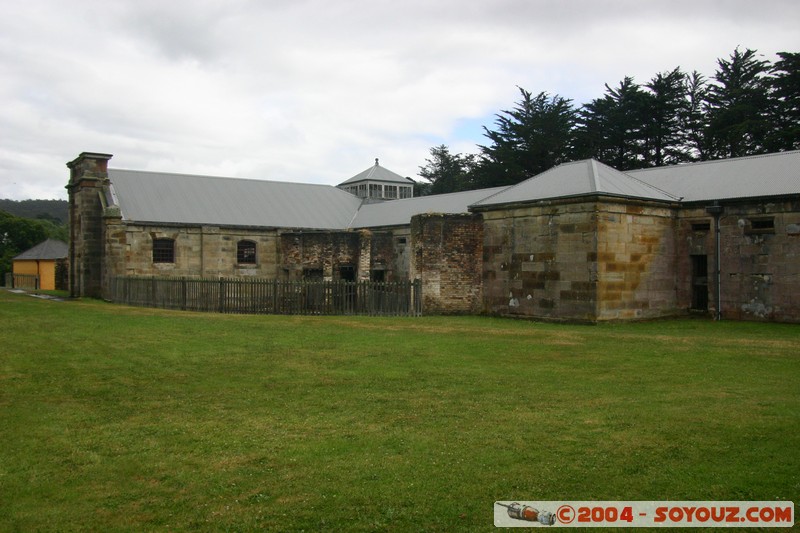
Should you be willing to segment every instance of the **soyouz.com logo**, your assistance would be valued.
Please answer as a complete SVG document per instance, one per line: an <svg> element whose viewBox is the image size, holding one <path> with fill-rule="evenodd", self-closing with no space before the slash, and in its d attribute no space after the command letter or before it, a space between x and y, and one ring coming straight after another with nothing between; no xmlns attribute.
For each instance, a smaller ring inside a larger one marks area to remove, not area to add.
<svg viewBox="0 0 800 533"><path fill-rule="evenodd" d="M499 527L779 527L788 528L794 526L794 503L787 501L496 501L494 507L494 526Z"/></svg>

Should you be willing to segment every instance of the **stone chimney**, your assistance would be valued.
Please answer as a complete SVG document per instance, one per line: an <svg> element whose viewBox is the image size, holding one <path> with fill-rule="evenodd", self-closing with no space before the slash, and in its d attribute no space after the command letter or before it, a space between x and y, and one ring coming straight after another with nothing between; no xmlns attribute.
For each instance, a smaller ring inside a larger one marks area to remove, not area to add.
<svg viewBox="0 0 800 533"><path fill-rule="evenodd" d="M113 156L109 154L83 152L73 161L66 163L71 172L67 187L69 194L69 284L71 297L85 296L98 298L102 296L101 274L103 248L103 203L101 197L104 187L108 185L108 161Z"/></svg>

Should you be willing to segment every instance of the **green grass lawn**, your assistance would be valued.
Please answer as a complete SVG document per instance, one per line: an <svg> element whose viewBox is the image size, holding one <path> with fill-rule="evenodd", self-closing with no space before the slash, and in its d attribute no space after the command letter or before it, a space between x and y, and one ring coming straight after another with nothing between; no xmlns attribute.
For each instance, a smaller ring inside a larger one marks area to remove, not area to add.
<svg viewBox="0 0 800 533"><path fill-rule="evenodd" d="M800 326L689 320L591 326L556 325L480 317L434 317L406 318L241 316L173 312L123 307L94 301L55 302L0 291L0 531L63 530L199 530L493 531L493 502L506 500L800 500Z"/></svg>

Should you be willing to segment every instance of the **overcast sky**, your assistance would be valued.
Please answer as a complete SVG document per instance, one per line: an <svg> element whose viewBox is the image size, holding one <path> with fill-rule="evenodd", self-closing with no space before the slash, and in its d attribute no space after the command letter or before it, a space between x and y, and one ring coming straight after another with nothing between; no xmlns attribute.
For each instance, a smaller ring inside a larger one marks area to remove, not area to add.
<svg viewBox="0 0 800 533"><path fill-rule="evenodd" d="M604 84L615 85L627 74L644 84L655 74L678 66L713 76L717 58L727 58L736 47L756 49L771 62L779 51L800 52L800 3L796 0L478 0L68 0L3 0L0 15L0 198L66 198L67 163L83 151L112 153L111 167L313 183L337 184L371 166L377 156L384 167L414 179L432 147L444 143L455 153L472 152L483 141L481 125L492 126L495 113L514 106L520 86L534 93L545 91L583 103L603 95Z"/></svg>

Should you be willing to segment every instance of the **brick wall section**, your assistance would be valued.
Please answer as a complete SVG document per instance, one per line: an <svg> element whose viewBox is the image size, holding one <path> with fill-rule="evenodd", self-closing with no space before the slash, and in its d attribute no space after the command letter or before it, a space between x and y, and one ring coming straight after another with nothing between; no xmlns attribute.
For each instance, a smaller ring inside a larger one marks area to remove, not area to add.
<svg viewBox="0 0 800 533"><path fill-rule="evenodd" d="M675 210L671 207L627 202L609 202L598 203L598 238L597 253L598 275L598 320L636 319L672 316L680 312L677 301L676 282Z"/></svg>
<svg viewBox="0 0 800 533"><path fill-rule="evenodd" d="M422 284L423 306L423 313L470 313L479 312L481 303L481 270L483 251L483 221L480 215L457 215L426 214L414 216L411 221L410 244L411 248L409 275L411 279L420 279Z"/></svg>
<svg viewBox="0 0 800 533"><path fill-rule="evenodd" d="M323 278L330 280L338 280L341 267L345 266L356 267L359 262L360 244L360 237L358 233L345 231L305 232L283 232L280 237L279 254L281 267L290 279L302 279L303 271L309 269L322 270Z"/></svg>
<svg viewBox="0 0 800 533"><path fill-rule="evenodd" d="M484 294L483 311L495 314L531 317L546 319L593 322L596 318L596 281L597 277L596 208L595 202L569 202L560 204L542 203L535 206L495 210L484 213L485 223L483 269Z"/></svg>

